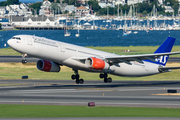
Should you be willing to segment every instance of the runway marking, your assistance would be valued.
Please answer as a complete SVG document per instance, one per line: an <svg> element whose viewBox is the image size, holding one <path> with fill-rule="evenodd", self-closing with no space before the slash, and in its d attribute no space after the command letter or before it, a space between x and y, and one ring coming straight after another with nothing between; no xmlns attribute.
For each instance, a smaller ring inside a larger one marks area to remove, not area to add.
<svg viewBox="0 0 180 120"><path fill-rule="evenodd" d="M10 92L15 93L56 93L65 92L63 93L68 92L93 92L93 90L86 90L82 91L81 89L81 91L77 89L56 89L54 90L14 90Z"/></svg>
<svg viewBox="0 0 180 120"><path fill-rule="evenodd" d="M172 89L180 89L180 88L166 88L164 89L164 87L160 88L156 88L148 89L122 89L117 91L139 91L150 90L154 91L155 90L160 90Z"/></svg>
<svg viewBox="0 0 180 120"><path fill-rule="evenodd" d="M164 93L162 94L153 94L151 95L156 95L169 96L180 96L180 93Z"/></svg>
<svg viewBox="0 0 180 120"><path fill-rule="evenodd" d="M105 91L118 91L116 90L104 89L91 88L78 88L76 89L88 90L92 90Z"/></svg>
<svg viewBox="0 0 180 120"><path fill-rule="evenodd" d="M172 100L177 99L178 99L180 98L175 96L175 97L168 98L170 97L164 97L156 96L158 97L150 96L132 96L134 97L130 96L109 96L103 95L105 96L101 95L36 95L32 94L34 95L28 94L28 95L25 93L24 92L25 95L22 94L20 95L25 97L26 96L30 96L34 97L32 96L37 97L63 97L78 98L117 98L121 99L125 98L130 99L139 99L137 98L142 99L147 98L145 99L149 98L151 101L152 97L154 99L163 99L161 98L166 99L170 99L168 100L174 99Z"/></svg>

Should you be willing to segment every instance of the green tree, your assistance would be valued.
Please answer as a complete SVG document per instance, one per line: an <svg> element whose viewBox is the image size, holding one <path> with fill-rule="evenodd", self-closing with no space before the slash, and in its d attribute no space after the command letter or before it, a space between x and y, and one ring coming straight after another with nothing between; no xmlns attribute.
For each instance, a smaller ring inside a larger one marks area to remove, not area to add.
<svg viewBox="0 0 180 120"><path fill-rule="evenodd" d="M67 11L66 9L64 13L66 14L69 13L68 9Z"/></svg>
<svg viewBox="0 0 180 120"><path fill-rule="evenodd" d="M100 8L101 10L101 8L98 3L98 1L96 1L90 0L89 2L88 0L88 5L92 7L92 11L93 9L96 13Z"/></svg>
<svg viewBox="0 0 180 120"><path fill-rule="evenodd" d="M147 11L145 9L142 14L145 15L147 15Z"/></svg>
<svg viewBox="0 0 180 120"><path fill-rule="evenodd" d="M52 3L53 2L55 1L53 0L47 0ZM44 1L46 0L42 0Z"/></svg>
<svg viewBox="0 0 180 120"><path fill-rule="evenodd" d="M81 4L76 0L64 0L63 3L67 3L69 5L76 5L74 6L79 7Z"/></svg>
<svg viewBox="0 0 180 120"><path fill-rule="evenodd" d="M7 1L2 1L4 2L0 2L0 6L7 6L7 4L8 6Z"/></svg>
<svg viewBox="0 0 180 120"><path fill-rule="evenodd" d="M30 5L29 8L33 8L33 15L36 10L38 15L39 14L39 10L41 5L43 4L41 3L34 3Z"/></svg>
<svg viewBox="0 0 180 120"><path fill-rule="evenodd" d="M2 24L0 22L0 29L2 29Z"/></svg>
<svg viewBox="0 0 180 120"><path fill-rule="evenodd" d="M19 4L19 0L8 0L6 1L0 2L0 6L4 6L16 4Z"/></svg>
<svg viewBox="0 0 180 120"><path fill-rule="evenodd" d="M51 9L55 11L54 12L56 15L60 9L60 6L58 6L58 3L52 3L51 5Z"/></svg>
<svg viewBox="0 0 180 120"><path fill-rule="evenodd" d="M7 3L8 5L19 4L19 0L7 0Z"/></svg>
<svg viewBox="0 0 180 120"><path fill-rule="evenodd" d="M165 0L165 4L166 6L170 6L174 9L174 13L175 15L178 14L179 4L180 3L176 0Z"/></svg>

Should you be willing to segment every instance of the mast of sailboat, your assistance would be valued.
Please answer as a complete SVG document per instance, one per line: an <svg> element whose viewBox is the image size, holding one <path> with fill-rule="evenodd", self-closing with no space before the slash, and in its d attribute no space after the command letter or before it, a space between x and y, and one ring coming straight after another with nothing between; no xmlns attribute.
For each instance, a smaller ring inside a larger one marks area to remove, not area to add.
<svg viewBox="0 0 180 120"><path fill-rule="evenodd" d="M126 33L126 10L125 12L125 17L124 26L124 30Z"/></svg>
<svg viewBox="0 0 180 120"><path fill-rule="evenodd" d="M118 1L118 11L117 9L118 15L118 19L119 17L119 0Z"/></svg>

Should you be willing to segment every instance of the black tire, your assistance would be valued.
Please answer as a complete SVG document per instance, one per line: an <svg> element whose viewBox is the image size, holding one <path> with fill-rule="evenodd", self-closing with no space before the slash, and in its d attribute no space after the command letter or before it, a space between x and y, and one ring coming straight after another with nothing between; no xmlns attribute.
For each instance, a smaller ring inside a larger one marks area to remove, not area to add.
<svg viewBox="0 0 180 120"><path fill-rule="evenodd" d="M77 79L76 82L76 84L79 84L79 79Z"/></svg>
<svg viewBox="0 0 180 120"><path fill-rule="evenodd" d="M101 73L99 76L101 79L104 78L104 74Z"/></svg>
<svg viewBox="0 0 180 120"><path fill-rule="evenodd" d="M107 83L108 81L108 79L106 78L104 78L104 83Z"/></svg>
<svg viewBox="0 0 180 120"><path fill-rule="evenodd" d="M27 63L27 60L22 60L22 63L25 64Z"/></svg>
<svg viewBox="0 0 180 120"><path fill-rule="evenodd" d="M110 83L112 82L112 78L109 77L107 81Z"/></svg>
<svg viewBox="0 0 180 120"><path fill-rule="evenodd" d="M73 80L77 79L76 78L76 75L72 75L71 78Z"/></svg>
<svg viewBox="0 0 180 120"><path fill-rule="evenodd" d="M81 78L79 81L80 84L83 84L84 82L83 78L82 80Z"/></svg>

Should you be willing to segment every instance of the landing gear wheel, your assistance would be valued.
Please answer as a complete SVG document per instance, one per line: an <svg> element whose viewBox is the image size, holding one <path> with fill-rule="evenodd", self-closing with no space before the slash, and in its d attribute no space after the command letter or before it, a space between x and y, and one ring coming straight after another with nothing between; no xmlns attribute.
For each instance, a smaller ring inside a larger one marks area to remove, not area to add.
<svg viewBox="0 0 180 120"><path fill-rule="evenodd" d="M80 84L83 84L84 82L83 78L82 80L81 78L79 81Z"/></svg>
<svg viewBox="0 0 180 120"><path fill-rule="evenodd" d="M73 69L73 70L75 74L74 76L74 73L71 77L74 81L75 79L76 84L83 84L84 82L84 80L83 79L79 79L80 77L79 73L78 75L78 70L77 69Z"/></svg>
<svg viewBox="0 0 180 120"><path fill-rule="evenodd" d="M101 79L104 78L104 74L101 73L99 76Z"/></svg>
<svg viewBox="0 0 180 120"><path fill-rule="evenodd" d="M76 78L76 84L79 84L80 83L78 78L77 80Z"/></svg>
<svg viewBox="0 0 180 120"><path fill-rule="evenodd" d="M111 83L112 82L112 78L109 77L107 80L107 82Z"/></svg>
<svg viewBox="0 0 180 120"><path fill-rule="evenodd" d="M27 63L27 60L22 60L22 63L25 64Z"/></svg>
<svg viewBox="0 0 180 120"><path fill-rule="evenodd" d="M108 81L108 79L106 78L104 78L104 83L107 83Z"/></svg>
<svg viewBox="0 0 180 120"><path fill-rule="evenodd" d="M76 75L73 74L71 77L72 80L75 80L76 79Z"/></svg>

